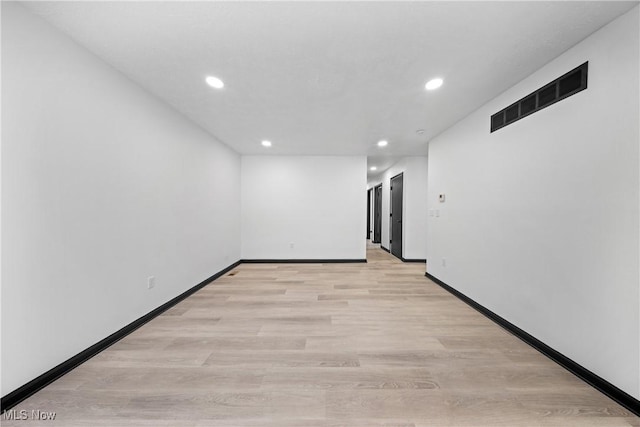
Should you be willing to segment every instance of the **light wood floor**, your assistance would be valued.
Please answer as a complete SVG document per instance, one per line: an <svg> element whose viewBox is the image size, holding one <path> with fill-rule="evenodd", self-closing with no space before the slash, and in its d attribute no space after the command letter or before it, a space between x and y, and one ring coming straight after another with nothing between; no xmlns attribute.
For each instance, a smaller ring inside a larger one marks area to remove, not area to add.
<svg viewBox="0 0 640 427"><path fill-rule="evenodd" d="M640 426L640 419L561 368L424 277L424 263L403 263L378 248L368 247L368 264L245 264L221 278L14 408L57 412L56 421L41 421L44 426L176 426L194 427L217 426L627 426ZM3 422L2 426L35 425L33 421Z"/></svg>

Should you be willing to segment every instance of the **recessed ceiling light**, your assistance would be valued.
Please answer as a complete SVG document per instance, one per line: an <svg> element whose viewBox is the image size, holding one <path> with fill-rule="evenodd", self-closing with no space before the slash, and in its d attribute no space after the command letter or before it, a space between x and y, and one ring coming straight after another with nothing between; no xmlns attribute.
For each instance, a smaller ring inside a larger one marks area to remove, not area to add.
<svg viewBox="0 0 640 427"><path fill-rule="evenodd" d="M388 141L384 140L381 140L376 144L380 147L384 147L388 145Z"/></svg>
<svg viewBox="0 0 640 427"><path fill-rule="evenodd" d="M208 76L205 80L208 85L214 88L219 89L223 88L224 86L224 82L220 79L216 77L212 76Z"/></svg>
<svg viewBox="0 0 640 427"><path fill-rule="evenodd" d="M261 142L262 146L267 147L271 147L272 145L272 143L271 142L267 140L264 140Z"/></svg>
<svg viewBox="0 0 640 427"><path fill-rule="evenodd" d="M434 78L426 83L425 88L427 90L433 90L439 88L443 83L443 79L439 78Z"/></svg>
<svg viewBox="0 0 640 427"><path fill-rule="evenodd" d="M425 130L423 129L418 129L416 132L416 133L421 135L425 133Z"/></svg>
<svg viewBox="0 0 640 427"><path fill-rule="evenodd" d="M369 170L373 171L377 170L377 167L375 166L373 166L369 168L371 169Z"/></svg>

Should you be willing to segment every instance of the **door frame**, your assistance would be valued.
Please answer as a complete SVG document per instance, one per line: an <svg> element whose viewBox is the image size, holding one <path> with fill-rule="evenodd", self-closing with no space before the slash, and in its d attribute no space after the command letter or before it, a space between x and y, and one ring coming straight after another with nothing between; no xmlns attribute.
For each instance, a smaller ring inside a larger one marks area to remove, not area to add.
<svg viewBox="0 0 640 427"><path fill-rule="evenodd" d="M402 260L403 258L403 247L404 238L403 234L404 228L403 224L404 210L404 179L403 172L401 172L396 175L390 178L389 185L389 210L390 213L389 218L389 251L395 256ZM394 254L393 240L393 188L392 184L393 180L398 178L401 177L402 181L401 209L400 238L400 245L399 254L401 255Z"/></svg>
<svg viewBox="0 0 640 427"><path fill-rule="evenodd" d="M372 192L373 188L371 188L367 190L367 213L366 234L366 239L370 241L371 235L371 212Z"/></svg>
<svg viewBox="0 0 640 427"><path fill-rule="evenodd" d="M373 210L374 214L373 223L373 236L372 243L380 244L382 235L382 183L381 183L373 187L374 192L373 193L374 196L373 201L374 208ZM376 239L376 229L378 229L378 235ZM379 205L380 209L375 208ZM379 188L379 193L377 192Z"/></svg>

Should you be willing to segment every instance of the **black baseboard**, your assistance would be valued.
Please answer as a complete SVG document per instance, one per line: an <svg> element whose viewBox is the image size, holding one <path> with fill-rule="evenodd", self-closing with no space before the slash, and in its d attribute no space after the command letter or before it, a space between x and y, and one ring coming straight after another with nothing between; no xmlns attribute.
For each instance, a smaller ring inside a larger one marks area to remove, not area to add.
<svg viewBox="0 0 640 427"><path fill-rule="evenodd" d="M368 261L365 259L244 259L239 262L244 263L252 264L273 263L365 263Z"/></svg>
<svg viewBox="0 0 640 427"><path fill-rule="evenodd" d="M546 344L514 325L508 321L442 281L429 273L424 275L443 288L517 337L549 358L565 368L581 379L609 397L635 414L640 416L640 401L596 374L560 353Z"/></svg>
<svg viewBox="0 0 640 427"><path fill-rule="evenodd" d="M13 407L62 376L136 330L162 313L210 283L239 265L241 261L238 261L172 299L105 338L46 372L15 390L2 397L0 401L0 410L5 411Z"/></svg>
<svg viewBox="0 0 640 427"><path fill-rule="evenodd" d="M225 274L242 263L337 263L366 262L366 259L346 260L241 260L231 265L129 324L69 359L1 398L0 403L0 409L5 411L16 405L65 374L126 336L216 279ZM604 394L608 396L640 417L640 401L547 345L506 320L430 274L425 272L425 276L487 317L580 378ZM425 260L416 260L417 263Z"/></svg>
<svg viewBox="0 0 640 427"><path fill-rule="evenodd" d="M385 251L389 253L390 253L390 250L381 245L380 248Z"/></svg>

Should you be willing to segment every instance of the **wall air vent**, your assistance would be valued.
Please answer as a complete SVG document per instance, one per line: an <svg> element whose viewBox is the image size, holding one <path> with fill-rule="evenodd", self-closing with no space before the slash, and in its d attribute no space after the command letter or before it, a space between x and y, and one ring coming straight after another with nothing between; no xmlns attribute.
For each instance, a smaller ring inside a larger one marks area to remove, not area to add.
<svg viewBox="0 0 640 427"><path fill-rule="evenodd" d="M491 116L491 132L495 131L519 120L531 114L579 92L587 88L587 83L588 61L546 85Z"/></svg>

